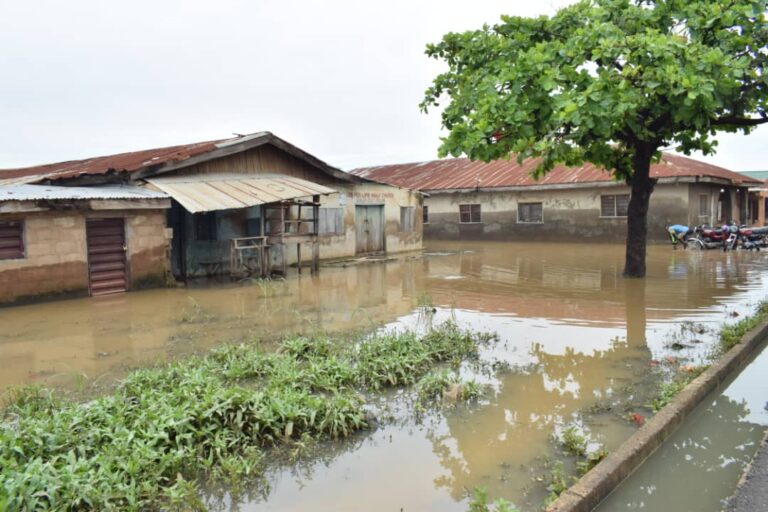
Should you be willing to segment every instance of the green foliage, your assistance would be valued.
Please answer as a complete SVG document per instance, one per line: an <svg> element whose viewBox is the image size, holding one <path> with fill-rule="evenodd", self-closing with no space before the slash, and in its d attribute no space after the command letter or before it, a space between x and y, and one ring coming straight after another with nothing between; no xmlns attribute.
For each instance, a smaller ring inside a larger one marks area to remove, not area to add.
<svg viewBox="0 0 768 512"><path fill-rule="evenodd" d="M764 69L767 58L764 50L768 41L765 0L642 0L583 0L558 11L554 16L531 18L503 16L499 24L472 31L446 34L441 42L427 46L427 55L446 62L449 70L436 77L421 105L423 111L438 105L445 94L451 99L442 113L442 124L449 132L439 152L488 161L517 153L520 157L541 156L540 175L559 162L575 165L587 160L613 170L619 180L631 177L634 157L641 146L650 147L652 155L659 147L674 145L687 154L696 149L711 154L716 143L710 138L718 130L747 132L764 121L767 90Z"/></svg>
<svg viewBox="0 0 768 512"><path fill-rule="evenodd" d="M562 435L562 444L566 451L573 456L582 457L586 455L588 446L588 440L576 426L571 425L563 430Z"/></svg>
<svg viewBox="0 0 768 512"><path fill-rule="evenodd" d="M455 390L456 396L452 398L459 401L467 401L474 400L482 396L485 391L485 386L473 380L462 382L457 373L446 369L442 369L427 373L417 382L415 387L419 401L423 404L444 398L451 390Z"/></svg>
<svg viewBox="0 0 768 512"><path fill-rule="evenodd" d="M570 478L566 475L562 461L556 461L553 465L549 476L547 490L550 493L544 503L547 505L553 502L564 492L568 489L570 485L569 481L575 481L575 478Z"/></svg>
<svg viewBox="0 0 768 512"><path fill-rule="evenodd" d="M764 301L759 303L753 315L748 316L733 324L729 325L725 325L721 328L719 336L720 340L720 349L723 354L735 346L744 336L748 332L756 327L768 318L768 301Z"/></svg>
<svg viewBox="0 0 768 512"><path fill-rule="evenodd" d="M458 384L459 380L458 374L449 370L442 369L428 373L417 382L416 389L419 400L424 403L431 401L440 399L445 391L455 384Z"/></svg>
<svg viewBox="0 0 768 512"><path fill-rule="evenodd" d="M591 452L587 453L583 460L577 461L576 465L579 473L582 477L584 475L594 467L606 457L608 456L608 450L601 446L600 448Z"/></svg>
<svg viewBox="0 0 768 512"><path fill-rule="evenodd" d="M690 371L676 374L672 380L661 383L657 394L648 405L654 412L657 412L670 403L678 393L682 391L686 386L709 367L706 365L694 368Z"/></svg>
<svg viewBox="0 0 768 512"><path fill-rule="evenodd" d="M509 502L500 498L489 505L487 491L484 487L479 487L474 490L473 498L470 504L469 512L516 512L518 509Z"/></svg>
<svg viewBox="0 0 768 512"><path fill-rule="evenodd" d="M204 356L131 373L114 392L83 404L56 396L39 388L18 389L11 392L0 429L0 499L4 510L94 510L201 509L195 482L202 473L233 488L239 482L261 474L264 449L285 444L298 455L316 440L342 438L368 426L361 389L413 383L434 364L474 356L482 337L462 331L449 322L421 337L411 332L379 334L350 347L324 338L299 338L287 340L276 353L263 353L253 346L231 345L215 349Z"/></svg>

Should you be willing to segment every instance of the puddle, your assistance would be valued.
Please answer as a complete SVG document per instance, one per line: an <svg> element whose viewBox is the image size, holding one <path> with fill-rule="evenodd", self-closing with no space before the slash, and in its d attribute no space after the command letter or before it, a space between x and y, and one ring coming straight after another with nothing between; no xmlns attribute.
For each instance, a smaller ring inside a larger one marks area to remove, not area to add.
<svg viewBox="0 0 768 512"><path fill-rule="evenodd" d="M716 391L697 408L677 431L626 481L596 509L601 512L624 510L665 510L705 512L718 512L724 508L724 501L732 494L745 467L755 453L768 425L768 350L764 348L754 361L723 390Z"/></svg>
<svg viewBox="0 0 768 512"><path fill-rule="evenodd" d="M0 387L29 382L69 386L81 376L105 382L119 378L129 367L181 356L227 341L269 339L302 329L344 332L387 324L413 326L419 317L414 309L428 298L436 308L436 321L452 316L464 327L498 332L501 340L483 354L504 370L490 379L495 389L482 403L429 413L423 422L401 420L339 445L327 446L325 455L295 468L271 468L266 475L271 485L266 498L255 495L239 503L240 510L275 510L466 511L468 490L485 485L490 496L511 500L522 510L538 510L545 496L546 461L560 456L551 436L555 429L576 420L610 451L636 430L625 414L656 382L649 362L673 354L695 363L706 359L714 332L724 321L748 314L768 292L768 255L763 252L676 252L665 246L650 246L646 280L622 280L624 247L615 244L430 243L423 257L344 267L323 268L317 276L304 275L264 284L145 291L107 298L73 300L0 310ZM232 506L225 495L220 508Z"/></svg>

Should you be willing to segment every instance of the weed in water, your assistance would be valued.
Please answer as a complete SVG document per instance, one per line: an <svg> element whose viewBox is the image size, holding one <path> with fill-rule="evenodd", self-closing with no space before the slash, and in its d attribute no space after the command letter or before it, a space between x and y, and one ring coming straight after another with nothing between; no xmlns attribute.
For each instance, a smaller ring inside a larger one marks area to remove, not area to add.
<svg viewBox="0 0 768 512"><path fill-rule="evenodd" d="M207 323L215 320L215 315L201 307L194 299L190 298L190 306L184 309L180 322L183 323L189 323L193 324L198 323Z"/></svg>
<svg viewBox="0 0 768 512"><path fill-rule="evenodd" d="M549 476L547 490L550 493L544 503L547 505L555 501L569 486L569 479L565 473L564 466L562 461L556 461L552 466Z"/></svg>
<svg viewBox="0 0 768 512"><path fill-rule="evenodd" d="M762 301L757 306L754 314L744 318L734 324L724 325L721 329L719 334L720 346L720 353L724 353L728 351L739 342L744 336L748 332L768 318L768 301Z"/></svg>
<svg viewBox="0 0 768 512"><path fill-rule="evenodd" d="M469 512L517 512L518 509L509 502L500 498L492 503L488 502L487 490L482 487L477 487L474 491L472 500L469 505Z"/></svg>
<svg viewBox="0 0 768 512"><path fill-rule="evenodd" d="M360 392L366 388L412 384L435 365L477 356L477 344L487 338L463 331L450 323L437 326L424 337L411 332L380 334L349 346L320 337L288 340L277 353L264 354L254 345L228 345L189 359L131 373L112 393L84 403L56 396L41 388L20 388L9 393L0 428L0 496L4 510L129 510L164 509L192 510L201 508L195 483L201 476L223 481L237 493L236 482L261 478L264 448L280 445L300 451L316 440L342 438L368 427L365 405Z"/></svg>
<svg viewBox="0 0 768 512"><path fill-rule="evenodd" d="M588 440L576 426L571 425L563 430L562 435L562 444L568 454L582 458L587 454Z"/></svg>

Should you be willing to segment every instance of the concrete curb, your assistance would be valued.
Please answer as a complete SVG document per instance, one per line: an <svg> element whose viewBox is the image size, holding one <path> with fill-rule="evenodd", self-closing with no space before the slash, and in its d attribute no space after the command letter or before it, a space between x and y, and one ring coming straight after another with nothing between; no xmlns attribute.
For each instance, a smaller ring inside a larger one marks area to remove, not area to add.
<svg viewBox="0 0 768 512"><path fill-rule="evenodd" d="M692 410L735 371L739 369L762 344L768 333L768 321L764 321L757 327L750 331L729 351L721 357L709 368L687 386L665 407L607 457L567 490L547 508L545 512L590 512L604 499L672 434Z"/></svg>

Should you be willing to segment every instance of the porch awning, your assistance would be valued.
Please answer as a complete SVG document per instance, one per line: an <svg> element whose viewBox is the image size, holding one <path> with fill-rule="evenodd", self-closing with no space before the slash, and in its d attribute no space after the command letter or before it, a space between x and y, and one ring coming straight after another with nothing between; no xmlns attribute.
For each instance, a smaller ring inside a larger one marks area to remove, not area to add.
<svg viewBox="0 0 768 512"><path fill-rule="evenodd" d="M269 203L317 195L327 195L337 192L334 189L295 177L280 175L189 175L191 176L163 177L145 179L148 183L175 199L190 213L194 213L244 208Z"/></svg>

